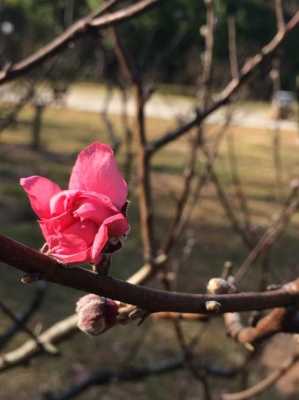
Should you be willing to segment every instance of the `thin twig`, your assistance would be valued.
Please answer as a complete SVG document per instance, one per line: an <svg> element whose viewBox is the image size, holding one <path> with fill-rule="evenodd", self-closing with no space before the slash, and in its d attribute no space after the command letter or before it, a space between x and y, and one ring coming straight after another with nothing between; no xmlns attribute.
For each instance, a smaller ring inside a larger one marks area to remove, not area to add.
<svg viewBox="0 0 299 400"><path fill-rule="evenodd" d="M184 364L182 358L177 358L172 360L155 361L154 363L140 367L126 367L120 370L116 370L100 368L92 373L80 383L74 384L69 388L59 394L55 394L49 393L47 398L50 400L69 400L74 398L86 391L88 389L94 386L104 385L116 382L120 383L125 382L133 382L146 379L148 377L155 375L160 375L174 372L183 368ZM223 378L232 378L238 371L238 369L224 369L212 366L213 367L203 365L207 372L208 373L216 377Z"/></svg>
<svg viewBox="0 0 299 400"><path fill-rule="evenodd" d="M124 44L116 28L112 28L112 32L114 37L116 55L123 70L124 74L133 85L136 105L136 127L138 143L138 147L139 197L139 208L141 231L143 246L144 260L152 265L155 254L155 244L153 218L153 213L150 166L150 159L146 151L147 142L147 138L145 114L146 96L141 74L133 58Z"/></svg>
<svg viewBox="0 0 299 400"><path fill-rule="evenodd" d="M187 166L184 172L184 180L183 187L177 202L173 220L171 221L169 232L163 246L162 253L168 254L176 242L179 236L180 226L184 216L184 212L190 197L193 179L196 173L196 167L198 156L198 149L203 143L204 137L204 131L200 125L198 129L194 134L190 142L190 158ZM211 87L213 64L214 36L215 17L214 12L214 1L206 1L206 20L205 43L205 48L203 56L203 68L200 88L201 90L198 97L202 108L206 109L210 100L211 94Z"/></svg>
<svg viewBox="0 0 299 400"><path fill-rule="evenodd" d="M283 8L283 0L275 0L275 10L277 25L277 30L279 31L283 31L285 28L285 24Z"/></svg>
<svg viewBox="0 0 299 400"><path fill-rule="evenodd" d="M265 391L272 387L276 382L289 372L289 371L295 364L298 361L299 357L297 354L287 360L282 366L273 372L264 379L259 382L253 386L240 392L236 393L226 393L221 395L221 400L245 400L250 399L256 396L261 394Z"/></svg>
<svg viewBox="0 0 299 400"><path fill-rule="evenodd" d="M149 143L147 150L150 155L154 154L159 149L184 135L199 124L211 114L223 106L229 103L232 97L238 92L240 88L251 76L256 70L259 67L267 61L287 39L290 33L294 31L299 24L299 11L297 11L287 24L284 31L279 31L268 44L263 47L261 51L246 61L240 71L239 79L232 79L220 94L215 102L205 110L195 110L195 115L190 121L176 129L163 135L159 138Z"/></svg>
<svg viewBox="0 0 299 400"><path fill-rule="evenodd" d="M39 286L35 293L33 298L26 310L20 315L16 315L14 319L14 324L8 328L8 330L0 335L0 349L4 347L20 330L23 330L23 328L29 321L37 310L39 309L43 302L45 294L45 290L46 286L44 284Z"/></svg>
<svg viewBox="0 0 299 400"><path fill-rule="evenodd" d="M151 7L158 4L159 0L144 0L136 3L121 10L102 16L102 13L106 12L117 2L113 1L104 6L102 12L97 12L81 19L72 25L64 32L47 45L42 48L30 56L17 63L10 65L7 69L0 71L0 84L10 81L25 74L62 50L70 43L90 33L97 32L112 25L125 21L146 11Z"/></svg>
<svg viewBox="0 0 299 400"><path fill-rule="evenodd" d="M269 249L276 241L278 237L284 230L289 223L292 216L293 216L299 205L298 192L298 187L296 186L291 192L288 199L281 212L279 216L263 235L256 245L249 254L236 273L235 278L236 282L239 282L246 274L251 266L257 259L261 254L265 254Z"/></svg>

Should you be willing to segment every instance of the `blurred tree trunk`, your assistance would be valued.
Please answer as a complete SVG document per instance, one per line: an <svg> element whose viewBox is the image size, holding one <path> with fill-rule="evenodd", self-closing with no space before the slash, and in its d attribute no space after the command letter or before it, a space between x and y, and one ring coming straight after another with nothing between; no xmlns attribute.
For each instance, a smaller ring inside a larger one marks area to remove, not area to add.
<svg viewBox="0 0 299 400"><path fill-rule="evenodd" d="M32 121L32 137L31 146L33 150L38 151L41 149L41 139L42 121L43 113L45 109L45 105L44 104L36 103L38 104L34 104L34 115Z"/></svg>

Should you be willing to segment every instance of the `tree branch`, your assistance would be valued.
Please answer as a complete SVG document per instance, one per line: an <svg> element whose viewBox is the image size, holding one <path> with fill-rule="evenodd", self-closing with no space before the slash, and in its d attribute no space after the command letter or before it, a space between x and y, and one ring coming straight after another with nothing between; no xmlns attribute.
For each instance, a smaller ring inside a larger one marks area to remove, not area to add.
<svg viewBox="0 0 299 400"><path fill-rule="evenodd" d="M14 323L8 328L6 332L0 335L0 349L6 345L15 335L17 333L24 327L31 318L36 311L40 308L44 299L45 293L45 285L41 285L43 286L38 287L34 295L33 299L26 310L22 314L18 316L16 315L14 319Z"/></svg>
<svg viewBox="0 0 299 400"><path fill-rule="evenodd" d="M41 279L54 283L111 298L126 303L135 305L149 312L172 311L192 313L215 314L215 312L207 309L206 302L213 301L220 303L220 307L217 313L257 310L294 305L299 299L299 279L284 286L280 289L267 292L252 292L233 294L219 295L194 294L170 292L134 285L106 276L100 276L85 269L67 267L51 258L0 234L0 260L28 274L39 274Z"/></svg>
<svg viewBox="0 0 299 400"><path fill-rule="evenodd" d="M105 385L114 382L132 382L142 380L154 375L159 375L174 372L184 367L184 360L177 358L178 359L160 361L141 367L137 367L125 368L120 370L116 370L100 368L92 373L80 383L73 385L61 393L54 395L50 393L48 398L51 400L68 400L74 398L84 392L89 388L93 386ZM220 378L230 378L234 376L238 373L238 369L230 368L224 369L207 365L200 366L207 371L207 373Z"/></svg>
<svg viewBox="0 0 299 400"><path fill-rule="evenodd" d="M277 369L264 379L259 382L255 385L249 388L244 390L237 393L230 393L222 394L221 400L246 400L254 397L262 393L273 385L289 371L298 360L298 354L297 356L292 357L286 361L284 365Z"/></svg>
<svg viewBox="0 0 299 400"><path fill-rule="evenodd" d="M240 72L239 77L232 79L221 93L216 101L209 107L205 110L195 110L196 115L187 123L176 129L149 143L147 149L149 154L152 154L162 147L186 134L190 130L198 125L206 118L221 107L229 103L232 97L248 79L256 70L259 67L266 61L271 58L278 48L285 42L289 35L299 24L299 10L286 25L284 30L278 32L269 43L262 48L260 52L246 61Z"/></svg>
<svg viewBox="0 0 299 400"><path fill-rule="evenodd" d="M95 14L93 13L81 19L72 25L65 31L51 42L30 56L10 66L4 70L0 71L0 84L13 80L23 75L42 63L63 49L71 42L77 40L81 37L93 32L101 30L115 24L122 22L138 15L144 12L154 5L158 4L159 0L144 0L136 3L121 10L102 16L97 15L105 13L117 2L112 1L105 5L101 11Z"/></svg>

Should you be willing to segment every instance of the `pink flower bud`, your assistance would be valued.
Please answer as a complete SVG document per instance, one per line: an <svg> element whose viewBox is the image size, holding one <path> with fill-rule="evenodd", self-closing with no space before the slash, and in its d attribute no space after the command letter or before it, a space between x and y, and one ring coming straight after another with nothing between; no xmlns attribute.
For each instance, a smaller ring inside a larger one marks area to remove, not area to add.
<svg viewBox="0 0 299 400"><path fill-rule="evenodd" d="M118 311L119 303L111 299L98 296L94 294L88 294L79 299L76 305L76 311L78 315L78 328L84 332L91 335L98 335L102 333L115 324Z"/></svg>

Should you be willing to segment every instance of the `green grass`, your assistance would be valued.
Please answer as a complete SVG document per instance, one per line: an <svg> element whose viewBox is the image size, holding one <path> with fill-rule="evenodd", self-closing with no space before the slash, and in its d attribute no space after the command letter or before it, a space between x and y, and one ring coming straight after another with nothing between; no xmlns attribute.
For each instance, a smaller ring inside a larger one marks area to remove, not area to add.
<svg viewBox="0 0 299 400"><path fill-rule="evenodd" d="M30 149L30 123L32 115L31 109L25 109L17 127L3 131L0 138L0 216L1 232L36 248L42 244L40 232L25 195L17 183L20 177L35 174L44 175L66 187L73 162L78 151L92 140L109 141L99 115L52 108L45 113L42 139L43 151L36 153ZM39 398L39 393L66 387L78 378L79 370L83 374L99 366L118 367L140 336L144 334L144 344L136 357L136 365L175 355L178 348L171 324L164 322L155 322L148 320L141 327L129 326L120 326L93 340L81 333L60 347L63 353L61 358L43 357L33 360L29 367L21 367L0 376L0 400ZM248 251L242 247L239 237L232 231L212 185L207 185L192 217L189 232L193 232L197 242L190 257L178 274L178 290L198 292L203 290L209 278L220 274L225 261L230 260L236 265L242 262ZM275 201L275 179L273 167L270 130L241 129L232 127L234 133L244 191L248 197L253 224L267 226L272 217L282 206ZM174 213L175 199L181 191L184 167L188 157L188 143L186 139L182 139L164 149L153 158L152 182L157 236L161 242L165 239L170 220ZM142 383L135 384L113 385L92 389L80 398L88 400L98 399L101 394L108 399L127 399L133 397L143 399L159 399L164 400L175 397L179 391L188 390L191 379L187 372L179 372L168 376L151 378ZM226 337L221 321L217 320L208 326L196 323L185 323L184 327L190 339L197 332L201 332L198 350L201 359L221 364L240 362L244 354L243 350ZM113 276L126 278L140 266L142 259L136 196L133 183L131 189L131 205L129 211L132 232L124 248L113 257ZM73 312L75 300L81 295L77 291L51 285L45 303L31 323L32 328L40 324L45 328ZM291 277L291 268L295 268L298 257L298 216L296 216L272 254L273 280L280 282ZM6 266L0 265L1 277L0 283L1 299L16 310L23 308L32 294L32 288L19 283L20 274ZM281 136L282 143L283 181L282 195L287 196L289 179L298 176L299 171L298 150L295 133L283 132ZM220 155L215 166L223 186L234 203L236 212L241 216L234 194L228 159L226 141L221 144ZM150 137L155 138L173 124L155 119L148 122ZM248 276L242 286L256 288L260 272L258 264ZM200 385L192 380L191 398L200 397ZM20 335L8 347L13 348L24 341L26 335ZM218 127L207 128L207 138L212 140ZM7 318L2 316L0 333L10 324ZM183 236L174 253L179 258L184 240ZM121 133L121 126L118 118L112 118ZM218 380L215 385L220 388L227 384ZM121 165L125 162L122 152L118 157ZM198 163L198 169L203 163L202 156Z"/></svg>

